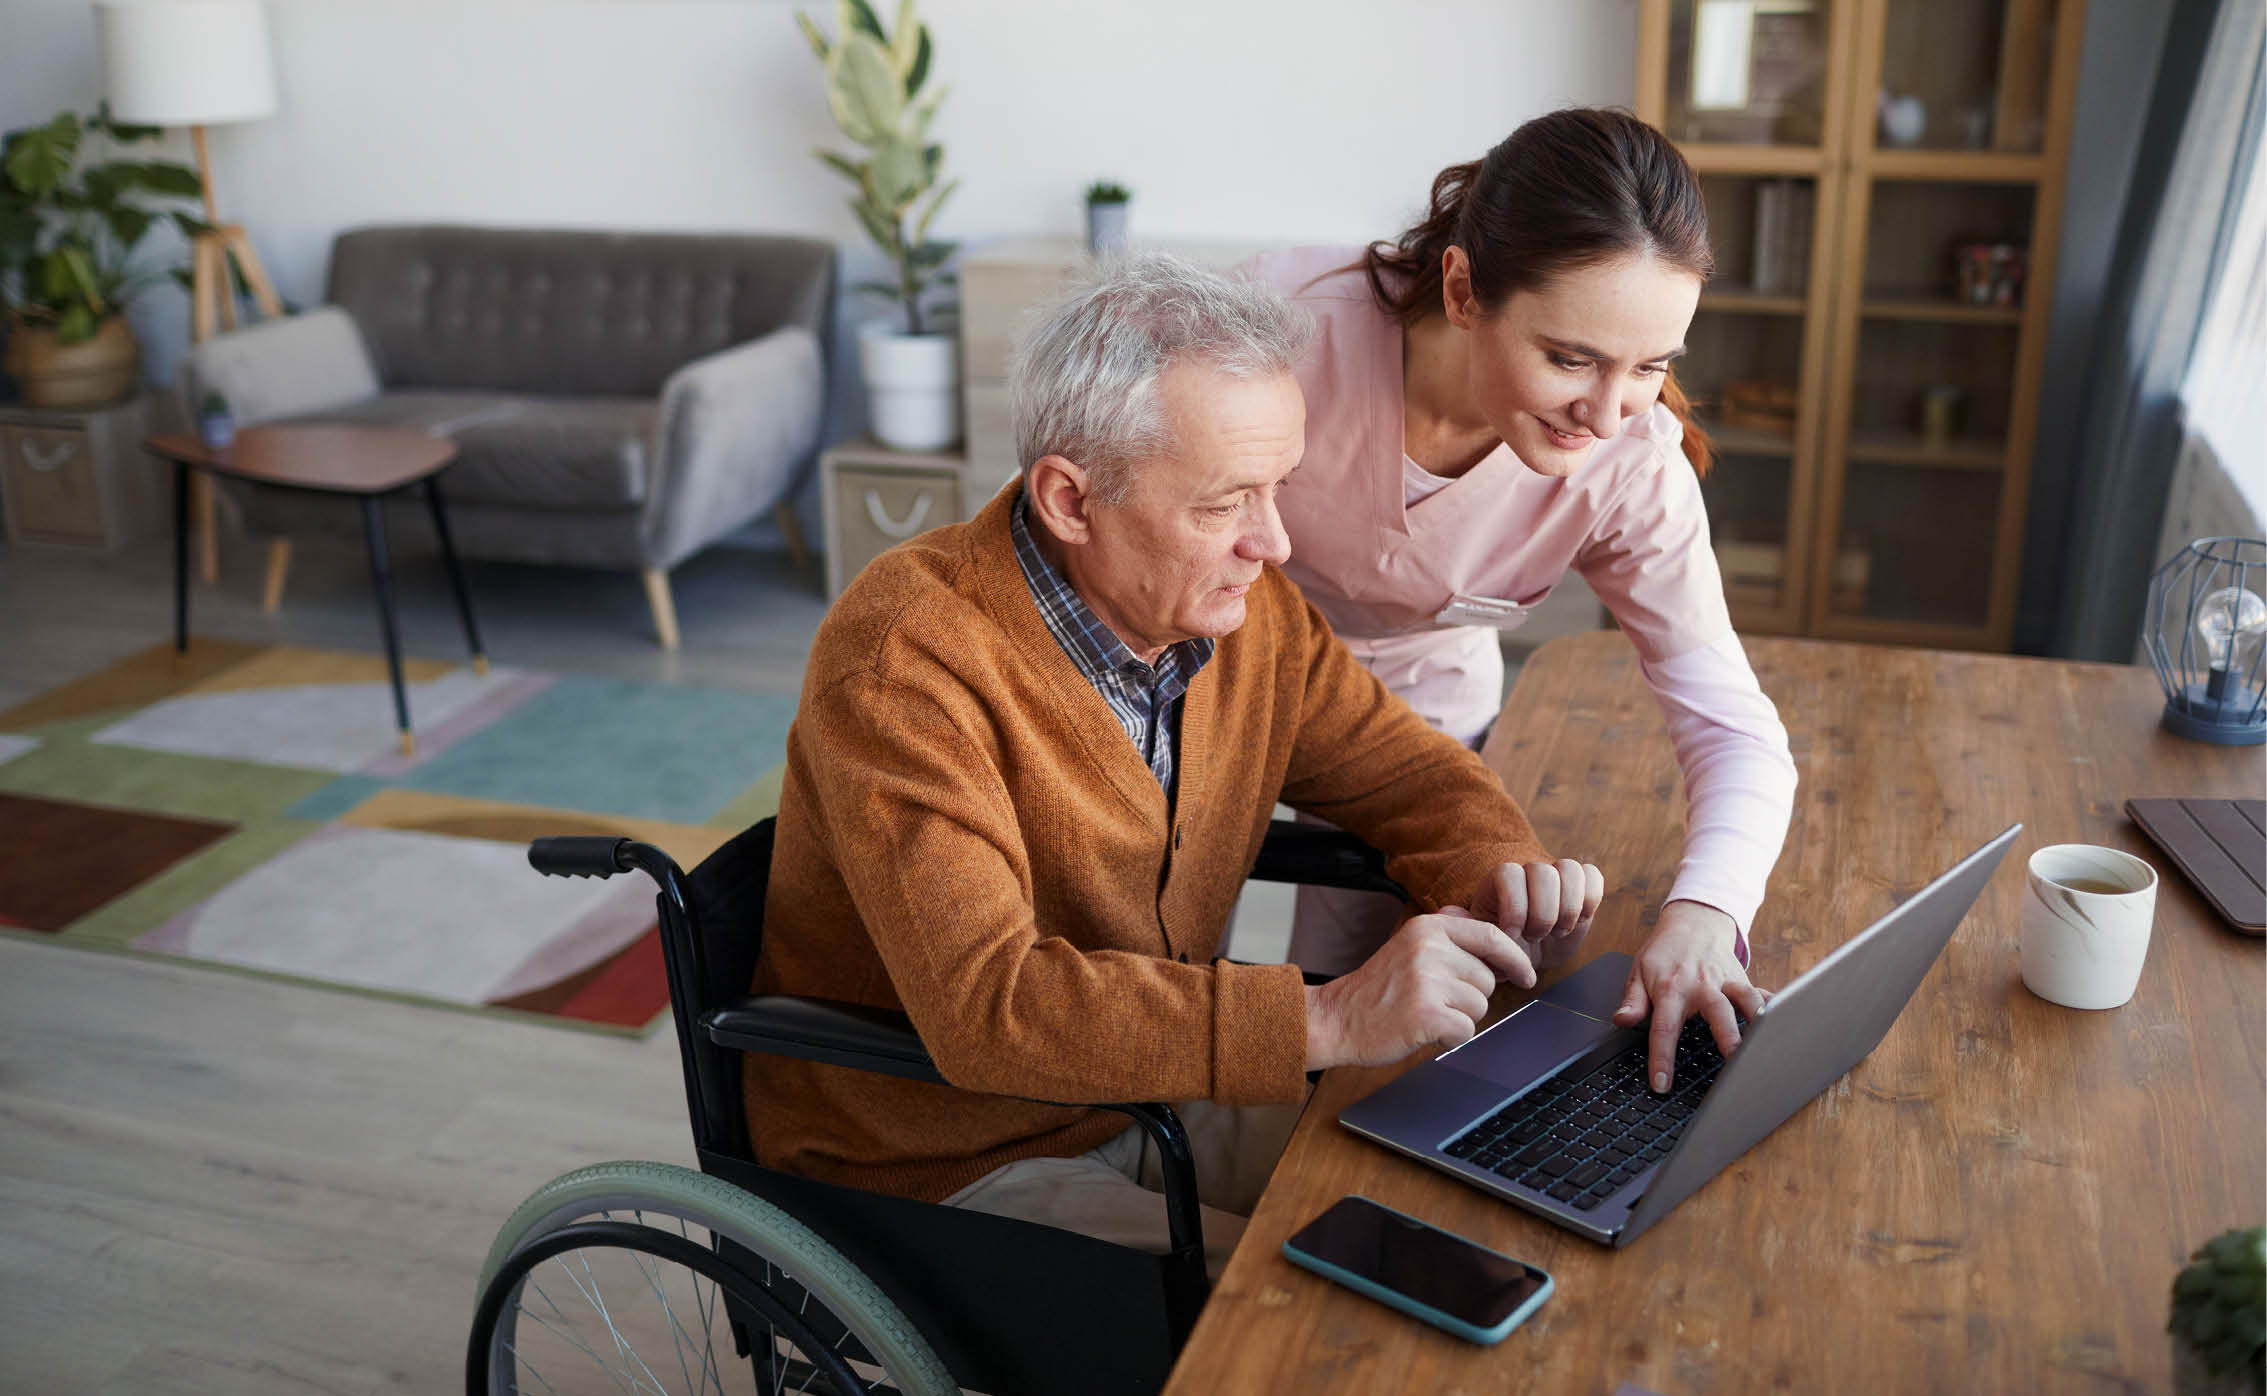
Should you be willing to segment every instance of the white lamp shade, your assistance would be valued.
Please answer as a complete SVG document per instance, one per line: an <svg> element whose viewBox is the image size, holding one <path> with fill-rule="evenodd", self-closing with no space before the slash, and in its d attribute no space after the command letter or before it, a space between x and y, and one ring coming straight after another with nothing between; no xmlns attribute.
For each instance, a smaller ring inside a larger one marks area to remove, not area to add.
<svg viewBox="0 0 2267 1396"><path fill-rule="evenodd" d="M113 116L122 122L160 126L210 125L265 117L276 109L269 43L260 0L99 0L95 9L108 98Z"/></svg>

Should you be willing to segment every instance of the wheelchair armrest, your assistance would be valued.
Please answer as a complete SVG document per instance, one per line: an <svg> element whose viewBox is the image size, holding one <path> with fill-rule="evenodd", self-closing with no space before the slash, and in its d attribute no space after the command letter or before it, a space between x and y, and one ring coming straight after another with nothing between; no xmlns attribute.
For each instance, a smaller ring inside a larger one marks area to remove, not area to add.
<svg viewBox="0 0 2267 1396"><path fill-rule="evenodd" d="M754 996L704 1015L700 1025L710 1041L719 1047L819 1062L939 1084L943 1079L905 1014L834 1001L783 995Z"/></svg>
<svg viewBox="0 0 2267 1396"><path fill-rule="evenodd" d="M1384 855L1350 833L1277 819L1270 823L1250 875L1252 879L1376 892L1406 899L1406 890L1386 872Z"/></svg>
<svg viewBox="0 0 2267 1396"><path fill-rule="evenodd" d="M906 1015L859 1005L785 995L753 996L702 1016L702 1032L718 1047L812 1061L946 1085ZM1192 1150L1177 1112L1164 1103L1112 1103L1094 1107L1116 1111L1133 1119L1159 1148L1164 1175L1164 1193L1173 1260L1199 1304L1208 1287L1204 1278L1202 1228ZM1194 1321L1194 1309L1175 1319L1180 1332Z"/></svg>

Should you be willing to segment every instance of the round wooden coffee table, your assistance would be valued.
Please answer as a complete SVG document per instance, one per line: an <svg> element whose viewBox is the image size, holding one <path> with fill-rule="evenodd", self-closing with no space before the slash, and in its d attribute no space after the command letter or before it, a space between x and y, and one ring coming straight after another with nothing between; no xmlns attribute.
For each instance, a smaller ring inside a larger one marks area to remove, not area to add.
<svg viewBox="0 0 2267 1396"><path fill-rule="evenodd" d="M230 447L214 450L189 434L148 437L144 448L173 464L175 489L175 607L177 652L188 650L189 486L192 469L309 493L353 497L360 501L403 752L414 751L380 504L382 497L419 487L428 503L475 666L485 673L486 660L448 525L436 474L456 457L452 440L413 429L343 425L245 427Z"/></svg>

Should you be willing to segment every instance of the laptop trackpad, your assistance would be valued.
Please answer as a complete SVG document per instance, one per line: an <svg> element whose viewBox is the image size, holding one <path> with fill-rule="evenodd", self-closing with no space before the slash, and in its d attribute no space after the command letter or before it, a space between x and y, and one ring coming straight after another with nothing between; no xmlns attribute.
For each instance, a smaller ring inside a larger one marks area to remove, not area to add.
<svg viewBox="0 0 2267 1396"><path fill-rule="evenodd" d="M1529 1004L1475 1038L1436 1060L1492 1082L1513 1092L1622 1030L1539 1000Z"/></svg>

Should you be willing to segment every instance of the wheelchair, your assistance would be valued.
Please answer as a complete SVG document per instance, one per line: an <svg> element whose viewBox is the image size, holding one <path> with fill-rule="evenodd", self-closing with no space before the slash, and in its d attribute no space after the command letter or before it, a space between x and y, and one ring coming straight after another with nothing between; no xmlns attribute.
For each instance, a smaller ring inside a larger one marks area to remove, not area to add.
<svg viewBox="0 0 2267 1396"><path fill-rule="evenodd" d="M665 970L699 1170L639 1161L604 1162L559 1176L530 1195L499 1231L483 1267L465 1367L470 1396L527 1392L894 1392L912 1396L1147 1393L1160 1389L1209 1292L1194 1169L1185 1132L1169 1104L1111 1105L1145 1130L1162 1154L1170 1249L1160 1256L1035 1223L822 1183L754 1163L739 1076L742 1053L767 1053L938 1083L944 1081L904 1015L816 999L748 994L760 940L774 829L769 818L734 837L687 875L660 849L624 838L568 837L535 840L528 859L544 875L605 877L638 870L655 880ZM1277 820L1268 829L1251 878L1402 894L1377 851L1341 832Z"/></svg>

